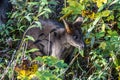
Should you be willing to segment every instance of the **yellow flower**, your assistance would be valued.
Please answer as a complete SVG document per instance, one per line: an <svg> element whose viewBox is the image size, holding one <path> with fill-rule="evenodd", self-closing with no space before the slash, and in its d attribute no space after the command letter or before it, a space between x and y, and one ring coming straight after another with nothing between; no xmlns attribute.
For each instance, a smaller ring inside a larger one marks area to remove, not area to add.
<svg viewBox="0 0 120 80"><path fill-rule="evenodd" d="M100 0L102 1L100 2L107 3L107 0Z"/></svg>
<svg viewBox="0 0 120 80"><path fill-rule="evenodd" d="M98 1L99 2L96 2L98 7L100 7L104 4L103 3Z"/></svg>
<svg viewBox="0 0 120 80"><path fill-rule="evenodd" d="M94 19L95 17L95 13L93 11L91 15L89 15L87 16L91 19Z"/></svg>
<svg viewBox="0 0 120 80"><path fill-rule="evenodd" d="M86 44L90 44L91 40L90 42L90 39L86 39L85 42Z"/></svg>
<svg viewBox="0 0 120 80"><path fill-rule="evenodd" d="M35 76L35 74L38 69L38 64L37 64L33 62L31 63L32 62L25 60L27 61L23 61L21 65L17 65L15 68L15 71L18 73L17 78L22 80L23 79L27 77L29 79L33 77L31 76Z"/></svg>
<svg viewBox="0 0 120 80"><path fill-rule="evenodd" d="M93 2L95 2L97 4L98 8L102 6L103 4L107 3L107 0L93 0Z"/></svg>
<svg viewBox="0 0 120 80"><path fill-rule="evenodd" d="M82 13L83 18L84 17L89 17L87 18L94 19L95 17L95 13L91 11L87 10L83 10Z"/></svg>

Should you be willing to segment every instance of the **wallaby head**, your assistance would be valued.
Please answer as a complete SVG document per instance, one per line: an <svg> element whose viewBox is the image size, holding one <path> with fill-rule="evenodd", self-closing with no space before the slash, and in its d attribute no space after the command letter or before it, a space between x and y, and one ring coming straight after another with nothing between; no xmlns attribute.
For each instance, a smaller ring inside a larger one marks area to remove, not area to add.
<svg viewBox="0 0 120 80"><path fill-rule="evenodd" d="M80 17L78 17L75 22L71 23L68 23L64 20L63 20L66 32L66 36L67 42L71 45L80 49L84 49L85 45L83 38L83 36L82 31L80 27L82 23L83 19Z"/></svg>

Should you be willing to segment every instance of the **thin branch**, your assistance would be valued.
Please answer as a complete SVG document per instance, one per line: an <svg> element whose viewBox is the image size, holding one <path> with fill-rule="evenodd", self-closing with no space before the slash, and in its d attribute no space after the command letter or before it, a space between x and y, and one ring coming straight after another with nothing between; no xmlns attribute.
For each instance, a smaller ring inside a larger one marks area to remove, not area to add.
<svg viewBox="0 0 120 80"><path fill-rule="evenodd" d="M7 67L4 71L4 73L3 73L1 78L0 79L1 80L3 80L8 71L11 66L15 56L16 52L16 49L12 55L11 61L9 63Z"/></svg>

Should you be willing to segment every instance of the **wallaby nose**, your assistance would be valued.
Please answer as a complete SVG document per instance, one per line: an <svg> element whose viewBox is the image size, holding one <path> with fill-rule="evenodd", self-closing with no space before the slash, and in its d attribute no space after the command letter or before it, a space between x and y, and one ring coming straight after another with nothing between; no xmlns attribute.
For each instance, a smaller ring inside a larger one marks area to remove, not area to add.
<svg viewBox="0 0 120 80"><path fill-rule="evenodd" d="M83 49L84 49L85 45L84 44L80 47Z"/></svg>
<svg viewBox="0 0 120 80"><path fill-rule="evenodd" d="M82 49L85 49L86 47L86 45L83 41L83 44L81 46Z"/></svg>

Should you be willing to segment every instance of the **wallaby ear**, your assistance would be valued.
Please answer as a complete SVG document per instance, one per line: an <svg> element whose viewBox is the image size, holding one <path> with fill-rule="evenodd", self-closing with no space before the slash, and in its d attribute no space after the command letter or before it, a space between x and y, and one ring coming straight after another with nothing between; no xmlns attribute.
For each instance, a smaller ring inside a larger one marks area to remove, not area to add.
<svg viewBox="0 0 120 80"><path fill-rule="evenodd" d="M70 34L73 33L72 28L71 28L69 23L68 23L63 19L62 18L65 28L66 32Z"/></svg>
<svg viewBox="0 0 120 80"><path fill-rule="evenodd" d="M83 22L83 18L82 17L78 17L73 24L75 26L80 26Z"/></svg>

